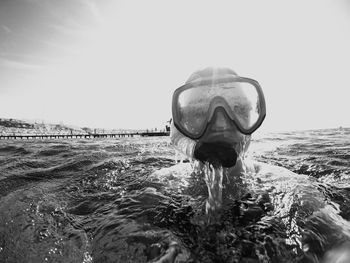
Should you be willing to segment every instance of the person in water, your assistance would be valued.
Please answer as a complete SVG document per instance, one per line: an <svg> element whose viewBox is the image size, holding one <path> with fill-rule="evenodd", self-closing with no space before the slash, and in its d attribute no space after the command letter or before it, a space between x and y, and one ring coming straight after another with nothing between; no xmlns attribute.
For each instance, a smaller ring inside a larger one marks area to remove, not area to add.
<svg viewBox="0 0 350 263"><path fill-rule="evenodd" d="M228 68L218 68L208 67L192 74L184 85L174 91L172 103L172 110L173 120L171 130L171 142L177 149L188 157L196 160L202 164L208 164L213 167L212 172L204 173L209 195L206 205L207 214L211 209L213 214L221 207L222 199L222 173L221 168L228 170L229 178L237 180L241 179L242 175L247 168L247 162L242 162L251 140L251 134L259 128L265 118L266 110L264 95L258 82L250 78L240 77L232 70ZM233 200L241 190L237 191L226 191L224 198L231 196Z"/></svg>
<svg viewBox="0 0 350 263"><path fill-rule="evenodd" d="M251 136L262 124L266 115L266 108L264 95L259 83L255 80L239 76L236 72L228 68L216 68L208 67L192 74L184 85L174 91L172 105L171 142L177 150L191 159L197 160L201 166L208 165L215 170L226 169L229 178L234 179L245 177L249 180L248 186L249 192L257 195L268 196L266 200L271 206L269 216L281 218L294 237L290 237L291 242L295 242L305 254L304 261L299 262L350 262L342 259L349 260L350 238L350 224L339 216L339 211L332 202L326 201L317 183L307 176L296 174L284 168L247 160L245 156L251 140ZM309 228L315 230L328 228L343 237L341 244L332 244L332 238L325 236L322 250L318 251L312 251L312 245L313 239L302 231ZM215 178L204 178L208 186L209 198L218 193L218 186L222 182L217 182ZM178 173L174 167L158 172L158 175L168 175L174 180L174 174L184 177L184 168ZM169 262L173 261L179 250L172 248L159 262ZM210 204L209 199L209 206L215 210L221 208L215 202ZM299 206L297 215L292 213L295 205ZM232 191L226 191L227 195L233 195ZM214 199L221 199L217 195ZM241 197L236 195L233 199ZM191 170L187 174L191 174Z"/></svg>

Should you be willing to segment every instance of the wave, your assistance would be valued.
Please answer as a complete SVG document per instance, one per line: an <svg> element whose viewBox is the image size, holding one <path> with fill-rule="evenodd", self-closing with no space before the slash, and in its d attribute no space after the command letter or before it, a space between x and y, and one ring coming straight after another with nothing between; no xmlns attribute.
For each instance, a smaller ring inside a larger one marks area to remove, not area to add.
<svg viewBox="0 0 350 263"><path fill-rule="evenodd" d="M18 146L9 145L9 146L0 147L0 153L11 154L13 154L26 155L31 153L32 152L22 147Z"/></svg>

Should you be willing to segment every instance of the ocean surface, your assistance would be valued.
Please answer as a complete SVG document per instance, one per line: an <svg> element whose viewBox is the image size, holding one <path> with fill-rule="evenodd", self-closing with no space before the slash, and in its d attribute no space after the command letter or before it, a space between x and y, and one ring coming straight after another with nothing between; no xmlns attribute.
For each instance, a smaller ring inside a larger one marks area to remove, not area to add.
<svg viewBox="0 0 350 263"><path fill-rule="evenodd" d="M177 262L349 262L350 218L350 129L319 130L263 134L253 138L248 155L253 159L266 164L265 175L248 182L225 188L229 180L224 180L223 199L230 192L230 198L225 201L214 222L207 221L204 205L209 194L202 173L190 171L194 166L188 161L181 163L169 141L169 137L104 139L34 140L0 140L0 262L104 262L156 262L168 255ZM235 195L231 192L244 192L238 188L248 186L244 194ZM287 173L281 166L296 174Z"/></svg>

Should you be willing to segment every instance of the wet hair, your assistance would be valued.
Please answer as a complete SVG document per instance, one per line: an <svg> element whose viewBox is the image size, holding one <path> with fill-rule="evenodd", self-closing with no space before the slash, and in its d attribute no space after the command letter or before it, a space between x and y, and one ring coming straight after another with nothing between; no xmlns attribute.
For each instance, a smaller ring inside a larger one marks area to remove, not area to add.
<svg viewBox="0 0 350 263"><path fill-rule="evenodd" d="M207 67L203 69L197 71L192 74L191 75L186 82L187 83L191 82L199 78L214 78L218 76L233 75L237 76L237 73L231 69L230 68L222 67Z"/></svg>

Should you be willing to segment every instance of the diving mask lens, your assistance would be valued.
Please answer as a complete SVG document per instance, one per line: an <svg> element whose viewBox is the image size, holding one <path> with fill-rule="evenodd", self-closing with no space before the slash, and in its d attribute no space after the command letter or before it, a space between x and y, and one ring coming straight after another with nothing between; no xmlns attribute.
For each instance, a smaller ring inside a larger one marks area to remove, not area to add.
<svg viewBox="0 0 350 263"><path fill-rule="evenodd" d="M262 121L261 114L264 107L264 100L261 93L256 86L248 82L239 81L224 83L209 83L206 85L201 85L194 87L185 88L178 94L175 107L177 112L175 121L185 133L194 137L200 136L204 131L214 112L217 107L223 107L231 120L235 122L238 128L244 133L248 133L253 129L258 127Z"/></svg>

